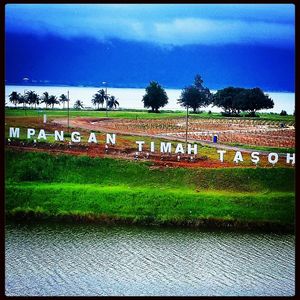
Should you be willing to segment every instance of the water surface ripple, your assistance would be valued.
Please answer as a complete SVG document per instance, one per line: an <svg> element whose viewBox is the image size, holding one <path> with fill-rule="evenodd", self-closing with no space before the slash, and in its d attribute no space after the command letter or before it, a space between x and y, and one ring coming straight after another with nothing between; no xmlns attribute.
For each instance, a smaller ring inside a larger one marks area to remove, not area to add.
<svg viewBox="0 0 300 300"><path fill-rule="evenodd" d="M49 296L76 295L85 296L108 295L175 295L179 296L222 295L227 296L293 295L295 288L295 239L293 235L282 235L272 234L201 231L186 229L177 229L109 226L45 224L41 225L8 224L6 227L5 280L6 295Z"/></svg>

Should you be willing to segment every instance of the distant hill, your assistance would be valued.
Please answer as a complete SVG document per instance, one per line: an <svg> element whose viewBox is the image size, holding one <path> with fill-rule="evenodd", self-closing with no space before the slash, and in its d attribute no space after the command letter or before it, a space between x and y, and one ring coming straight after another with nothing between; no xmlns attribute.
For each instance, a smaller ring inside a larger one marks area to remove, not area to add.
<svg viewBox="0 0 300 300"><path fill-rule="evenodd" d="M24 76L29 78L28 83L33 84L53 84L98 86L103 81L108 82L110 86L119 87L145 87L152 80L157 80L166 88L181 88L192 83L194 75L198 73L202 75L205 85L211 89L218 89L226 86L259 87L269 91L294 91L294 54L293 49L276 48L259 45L200 46L200 45L164 48L145 43L119 40L113 40L102 42L88 38L78 38L66 39L51 35L40 36L7 32L5 48L6 54L5 60L6 64L6 84L22 84Z"/></svg>

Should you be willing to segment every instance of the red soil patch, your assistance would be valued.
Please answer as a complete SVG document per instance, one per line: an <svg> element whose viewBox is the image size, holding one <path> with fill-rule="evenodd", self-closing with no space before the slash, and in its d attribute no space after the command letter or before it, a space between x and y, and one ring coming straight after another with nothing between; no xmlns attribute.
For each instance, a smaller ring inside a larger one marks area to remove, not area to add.
<svg viewBox="0 0 300 300"><path fill-rule="evenodd" d="M104 145L77 145L65 143L55 143L51 144L47 143L37 143L27 142L13 141L6 144L6 147L12 149L19 151L40 152L46 152L51 154L55 154L84 155L91 157L107 157L117 159L124 159L140 161L150 161L154 167L165 168L169 167L174 168L182 167L183 168L217 168L232 167L239 166L232 163L226 162L221 163L220 161L216 160L206 159L202 157L196 157L193 162L190 161L188 156L182 156L180 161L177 161L177 156L173 155L169 156L168 155L152 154L146 159L146 153L141 153L136 160L135 157L136 149L130 148L122 149L115 147L110 147L106 154Z"/></svg>

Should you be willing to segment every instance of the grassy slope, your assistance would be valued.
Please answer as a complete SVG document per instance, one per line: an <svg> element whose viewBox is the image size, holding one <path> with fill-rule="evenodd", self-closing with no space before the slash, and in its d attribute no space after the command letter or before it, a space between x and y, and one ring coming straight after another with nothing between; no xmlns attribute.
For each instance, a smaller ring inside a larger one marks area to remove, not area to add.
<svg viewBox="0 0 300 300"><path fill-rule="evenodd" d="M241 222L268 222L291 225L294 217L294 169L287 168L257 169L244 168L224 169L150 169L151 164L130 161L110 159L102 159L61 155L55 156L44 153L19 153L11 151L6 151L6 212L11 215L29 214L49 216L73 215L77 216L104 217L159 223L168 222L194 222L205 219L224 220L237 220Z"/></svg>

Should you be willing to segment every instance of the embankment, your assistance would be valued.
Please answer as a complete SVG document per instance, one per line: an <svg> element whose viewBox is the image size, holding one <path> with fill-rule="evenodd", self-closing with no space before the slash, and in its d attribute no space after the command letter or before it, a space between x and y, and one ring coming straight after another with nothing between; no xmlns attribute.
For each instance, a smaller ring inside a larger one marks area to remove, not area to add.
<svg viewBox="0 0 300 300"><path fill-rule="evenodd" d="M6 150L5 180L6 214L8 218L30 220L34 219L83 221L113 223L132 223L158 225L169 225L205 227L255 229L292 231L294 222L294 168L240 168L212 169L156 168L149 162L145 163L105 158L90 158L85 156L53 155L42 153L17 152Z"/></svg>

